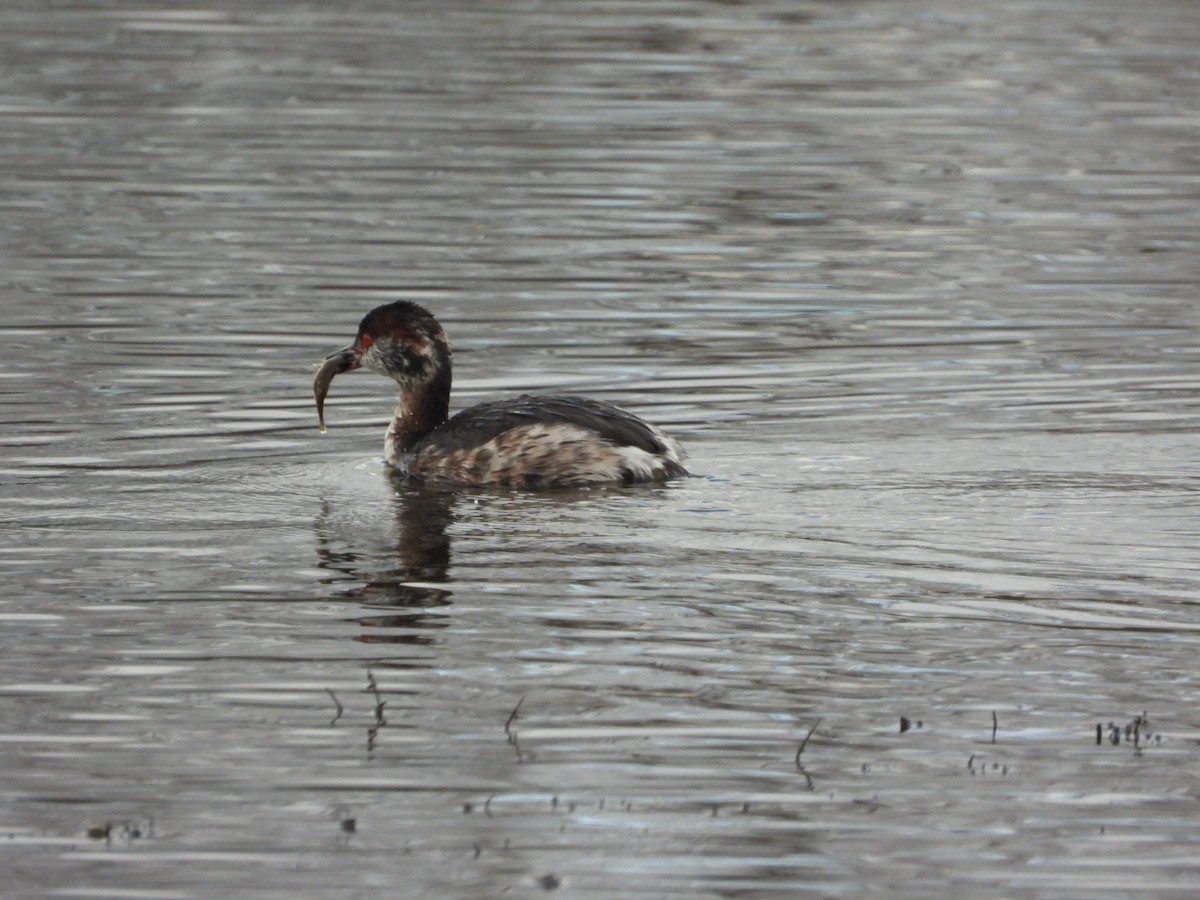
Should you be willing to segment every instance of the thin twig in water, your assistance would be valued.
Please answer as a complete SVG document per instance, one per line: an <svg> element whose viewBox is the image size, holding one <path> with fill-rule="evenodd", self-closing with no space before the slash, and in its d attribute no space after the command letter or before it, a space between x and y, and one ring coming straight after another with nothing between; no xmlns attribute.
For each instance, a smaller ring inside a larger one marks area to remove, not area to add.
<svg viewBox="0 0 1200 900"><path fill-rule="evenodd" d="M996 736L998 724L997 713L993 709L992 714L992 728L991 743L996 744Z"/></svg>
<svg viewBox="0 0 1200 900"><path fill-rule="evenodd" d="M333 727L343 714L344 708L334 693L331 689L325 689L335 704L336 708L336 716L330 721L330 726Z"/></svg>
<svg viewBox="0 0 1200 900"><path fill-rule="evenodd" d="M515 740L511 727L513 722L518 718L519 711L525 699L525 695L523 695L518 702L510 714L504 726L504 730L510 743L514 742Z"/></svg>
<svg viewBox="0 0 1200 900"><path fill-rule="evenodd" d="M374 695L376 701L375 710L376 727L380 727L386 725L386 721L383 715L383 710L386 705L386 701L381 700L378 686L372 672L367 669L367 674L369 689Z"/></svg>
<svg viewBox="0 0 1200 900"><path fill-rule="evenodd" d="M801 768L800 761L807 744L815 732L821 721L819 718L816 723L811 727L805 737L801 742L795 756L795 764L798 770Z"/></svg>

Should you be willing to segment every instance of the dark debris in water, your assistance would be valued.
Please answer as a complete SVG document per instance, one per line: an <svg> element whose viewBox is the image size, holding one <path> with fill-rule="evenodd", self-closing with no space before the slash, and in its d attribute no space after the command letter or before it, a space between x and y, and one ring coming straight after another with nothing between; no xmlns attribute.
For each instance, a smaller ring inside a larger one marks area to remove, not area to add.
<svg viewBox="0 0 1200 900"><path fill-rule="evenodd" d="M1106 739L1110 745L1132 744L1136 754L1140 754L1145 747L1151 744L1157 745L1162 743L1162 735L1151 731L1147 711L1142 713L1123 725L1111 721L1106 724L1097 723L1095 732L1097 745L1103 745Z"/></svg>
<svg viewBox="0 0 1200 900"><path fill-rule="evenodd" d="M548 873L537 879L537 885L544 890L549 891L555 890L561 886L561 879L556 875L552 873Z"/></svg>
<svg viewBox="0 0 1200 900"><path fill-rule="evenodd" d="M153 818L130 820L122 822L107 821L101 825L90 826L86 830L87 838L94 840L102 840L110 844L114 838L122 840L128 843L139 839L153 837Z"/></svg>
<svg viewBox="0 0 1200 900"><path fill-rule="evenodd" d="M968 773L971 775L980 775L985 776L990 775L1007 776L1010 772L1010 767L1006 764L995 762L989 763L985 762L976 754L972 754L969 758L967 764Z"/></svg>

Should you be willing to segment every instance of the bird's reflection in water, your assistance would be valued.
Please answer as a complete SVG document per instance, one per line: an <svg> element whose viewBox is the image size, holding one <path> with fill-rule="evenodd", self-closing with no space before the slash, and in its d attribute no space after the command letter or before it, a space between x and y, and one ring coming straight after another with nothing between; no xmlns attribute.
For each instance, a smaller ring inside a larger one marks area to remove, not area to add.
<svg viewBox="0 0 1200 900"><path fill-rule="evenodd" d="M330 599L358 602L372 613L352 618L365 629L358 639L366 643L432 644L432 637L419 631L446 627L449 618L435 611L450 604L451 591L435 586L446 581L450 563L450 539L446 531L453 518L454 491L413 487L397 480L392 498L395 519L394 538L381 547L365 550L334 523L335 511L326 500L316 522L318 567L332 573L324 582L335 587Z"/></svg>
<svg viewBox="0 0 1200 900"><path fill-rule="evenodd" d="M450 580L451 540L447 530L467 504L499 502L498 507L511 513L513 502L545 513L564 506L605 503L614 498L638 498L639 502L666 495L673 487L657 484L621 485L561 490L513 498L479 489L417 486L394 476L392 497L394 526L381 542L378 529L344 519L345 512L325 501L315 524L318 566L328 574L322 581L331 588L328 599L341 603L358 602L369 612L351 619L364 627L358 640L371 643L434 644L431 630L449 627L450 616L438 610L450 605L452 592L444 586Z"/></svg>

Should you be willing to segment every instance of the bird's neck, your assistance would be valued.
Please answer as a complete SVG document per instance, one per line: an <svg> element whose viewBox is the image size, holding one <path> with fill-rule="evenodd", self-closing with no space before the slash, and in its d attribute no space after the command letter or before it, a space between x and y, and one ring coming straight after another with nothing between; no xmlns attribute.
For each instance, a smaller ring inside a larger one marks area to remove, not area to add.
<svg viewBox="0 0 1200 900"><path fill-rule="evenodd" d="M398 401L386 437L385 455L389 461L409 450L428 433L446 421L448 416L450 388L450 379L448 375L429 382L400 385Z"/></svg>

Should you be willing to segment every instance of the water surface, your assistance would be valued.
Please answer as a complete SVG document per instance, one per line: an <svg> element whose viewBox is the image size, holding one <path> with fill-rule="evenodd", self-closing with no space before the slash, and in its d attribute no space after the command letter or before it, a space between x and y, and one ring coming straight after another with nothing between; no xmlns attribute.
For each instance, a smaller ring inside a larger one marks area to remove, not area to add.
<svg viewBox="0 0 1200 900"><path fill-rule="evenodd" d="M838 3L340 3L337 9L263 1L162 9L116 1L71 7L16 3L0 35L2 431L0 862L7 897L327 897L1190 896L1200 889L1197 792L1198 400L1197 10L1183 2L1003 2L971 11L942 0ZM543 494L414 490L389 480L380 463L388 386L361 372L335 381L323 437L310 398L312 364L347 342L367 309L400 295L430 305L455 341L457 407L506 391L579 391L631 407L684 440L695 477L663 485Z"/></svg>

